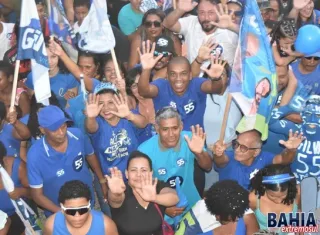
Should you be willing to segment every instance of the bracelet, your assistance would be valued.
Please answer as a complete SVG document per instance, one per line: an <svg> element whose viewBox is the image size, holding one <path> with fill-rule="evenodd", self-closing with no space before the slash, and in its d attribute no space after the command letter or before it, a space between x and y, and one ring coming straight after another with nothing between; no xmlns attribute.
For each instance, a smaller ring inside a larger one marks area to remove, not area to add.
<svg viewBox="0 0 320 235"><path fill-rule="evenodd" d="M195 60L196 62L197 63L201 65L202 63L198 61L197 56Z"/></svg>
<svg viewBox="0 0 320 235"><path fill-rule="evenodd" d="M100 184L103 184L107 182L107 180L108 179L104 178L99 180Z"/></svg>

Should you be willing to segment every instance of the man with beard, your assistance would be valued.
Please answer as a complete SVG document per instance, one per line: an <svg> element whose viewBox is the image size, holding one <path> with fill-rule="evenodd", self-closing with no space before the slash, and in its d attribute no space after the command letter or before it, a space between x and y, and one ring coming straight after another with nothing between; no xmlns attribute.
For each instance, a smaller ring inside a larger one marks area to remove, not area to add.
<svg viewBox="0 0 320 235"><path fill-rule="evenodd" d="M274 132L285 134L287 134L289 129L295 131L302 131L307 139L297 148L297 157L293 162L291 166L293 172L299 184L303 178L311 176L318 178L320 177L320 150L319 146L320 140L320 96L316 95L313 95L308 98L303 106L301 114L303 120L303 124L299 125L284 119L288 115L295 112L287 106L283 106L279 108L274 110L270 122L269 129Z"/></svg>
<svg viewBox="0 0 320 235"><path fill-rule="evenodd" d="M238 35L225 28L232 28L230 27L222 27L222 22L218 22L218 16L216 12L218 9L222 12L227 12L227 6L218 5L218 0L200 0L198 7L198 16L191 15L187 17L181 18L185 13L190 11L197 6L197 3L190 0L180 0L177 5L176 9L166 17L163 23L165 27L176 33L182 34L185 38L188 56L187 57L190 62L193 62L197 57L199 49L204 41L206 41L210 38L213 38L214 42L220 45L223 49L222 56L223 59L228 61L229 64L232 65L238 40ZM222 28L218 28L214 25L217 25ZM202 61L197 62L202 64Z"/></svg>

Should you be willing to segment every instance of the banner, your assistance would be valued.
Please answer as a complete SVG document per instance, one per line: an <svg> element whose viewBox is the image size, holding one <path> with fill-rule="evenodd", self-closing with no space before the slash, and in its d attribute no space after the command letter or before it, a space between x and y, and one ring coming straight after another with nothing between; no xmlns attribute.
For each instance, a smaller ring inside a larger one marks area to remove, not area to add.
<svg viewBox="0 0 320 235"><path fill-rule="evenodd" d="M17 60L31 59L32 76L33 80L34 90L37 102L41 102L48 105L48 99L51 95L50 84L48 70L49 67L47 54L41 27L37 11L36 5L34 1L26 0L22 0L21 10L20 25L20 35L19 39L18 46Z"/></svg>
<svg viewBox="0 0 320 235"><path fill-rule="evenodd" d="M88 51L94 53L104 53L108 52L115 47L115 40L112 29L107 12L106 0L93 0L88 14L83 21L79 28L79 32L80 36L78 43L79 48L84 51Z"/></svg>
<svg viewBox="0 0 320 235"><path fill-rule="evenodd" d="M242 21L239 34L239 40L232 73L229 90L234 99L238 104L244 115L236 130L241 133L250 130L257 129L262 135L262 140L266 139L268 135L268 123L270 119L272 110L275 104L277 96L277 85L276 68L269 39L256 0L246 2L244 15Z"/></svg>

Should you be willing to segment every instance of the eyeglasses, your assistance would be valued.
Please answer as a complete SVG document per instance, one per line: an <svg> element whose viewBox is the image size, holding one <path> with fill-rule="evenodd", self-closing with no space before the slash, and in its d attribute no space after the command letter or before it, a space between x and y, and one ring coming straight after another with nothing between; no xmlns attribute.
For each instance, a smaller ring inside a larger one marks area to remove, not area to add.
<svg viewBox="0 0 320 235"><path fill-rule="evenodd" d="M168 110L175 111L173 112L178 112L177 109L171 106L166 106L156 112L156 117L160 116L162 114Z"/></svg>
<svg viewBox="0 0 320 235"><path fill-rule="evenodd" d="M243 11L236 11L228 10L228 13L229 15L233 13L235 16L236 17L242 17L243 15Z"/></svg>
<svg viewBox="0 0 320 235"><path fill-rule="evenodd" d="M320 59L320 57L314 57L310 56L312 57L305 57L305 59L310 60L313 58L315 61L319 61Z"/></svg>
<svg viewBox="0 0 320 235"><path fill-rule="evenodd" d="M169 57L172 53L164 51L162 52L155 51L154 54L154 56L157 56L161 54L164 56L162 57Z"/></svg>
<svg viewBox="0 0 320 235"><path fill-rule="evenodd" d="M157 28L161 27L161 22L157 21L146 21L144 24L145 27L147 28L151 28L153 25L156 29Z"/></svg>
<svg viewBox="0 0 320 235"><path fill-rule="evenodd" d="M75 216L78 211L79 215L82 215L88 213L89 210L91 206L91 203L89 202L90 203L86 206L75 208L65 208L61 203L61 207L67 215Z"/></svg>
<svg viewBox="0 0 320 235"><path fill-rule="evenodd" d="M232 146L233 150L235 150L239 147L240 147L240 151L243 153L245 153L250 150L261 149L259 148L250 148L244 145L240 144L237 140L233 140L232 142Z"/></svg>

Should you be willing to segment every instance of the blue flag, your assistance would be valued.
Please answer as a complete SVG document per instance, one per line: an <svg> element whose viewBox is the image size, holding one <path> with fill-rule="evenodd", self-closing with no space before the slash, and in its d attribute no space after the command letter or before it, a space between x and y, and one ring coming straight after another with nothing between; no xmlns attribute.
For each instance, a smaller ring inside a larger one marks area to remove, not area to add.
<svg viewBox="0 0 320 235"><path fill-rule="evenodd" d="M257 129L262 135L262 140L266 140L268 133L268 123L270 119L272 110L276 102L277 92L277 85L276 68L269 39L256 0L246 1L245 10L240 29L238 47L236 53L229 90L235 100L244 114L244 117L238 125L237 130L241 133L250 130Z"/></svg>
<svg viewBox="0 0 320 235"><path fill-rule="evenodd" d="M48 70L49 67L47 54L41 27L37 11L36 5L34 1L26 0L22 0L21 10L20 27L20 34L18 47L17 60L31 59L32 75L35 95L38 102L42 102L47 105L48 99L51 95L50 84Z"/></svg>
<svg viewBox="0 0 320 235"><path fill-rule="evenodd" d="M50 33L50 35L53 35L61 41L65 42L71 45L76 45L76 36L72 27L67 19L61 0L52 0L51 3L51 10L48 21Z"/></svg>

